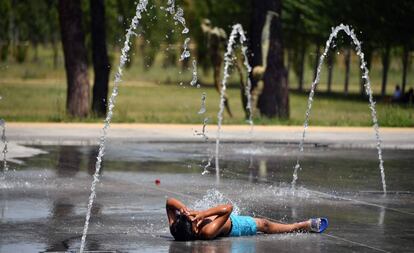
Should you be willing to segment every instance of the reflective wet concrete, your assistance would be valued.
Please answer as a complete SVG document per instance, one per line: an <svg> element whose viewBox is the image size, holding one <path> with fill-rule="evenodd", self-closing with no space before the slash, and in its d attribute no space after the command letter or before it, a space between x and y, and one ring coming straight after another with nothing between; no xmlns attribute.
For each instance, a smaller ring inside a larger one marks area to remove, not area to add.
<svg viewBox="0 0 414 253"><path fill-rule="evenodd" d="M210 173L200 175L214 147L210 144L180 143L109 143L104 160L102 178L97 188L97 198L94 206L86 249L91 250L130 252L359 252L410 252L414 246L414 157L412 151L384 150L387 185L389 192L385 197L382 193L376 150L330 149L322 147L307 147L301 160L303 170L299 172L298 188L294 191L290 189L293 167L296 161L297 147L265 144L223 144L222 151L220 177L216 177L213 163L208 169ZM11 164L11 169L4 179L0 179L0 252L77 251L79 247L96 155L96 147L80 146L40 146L35 147L47 152L30 158L22 158L23 164ZM263 235L186 243L174 242L169 234L165 212L165 197L176 197L195 208L202 208L219 203L232 202L238 213L268 218L284 222L293 222L316 216L327 216L330 221L330 227L325 234L291 234ZM155 184L156 179L160 180L160 185Z"/></svg>

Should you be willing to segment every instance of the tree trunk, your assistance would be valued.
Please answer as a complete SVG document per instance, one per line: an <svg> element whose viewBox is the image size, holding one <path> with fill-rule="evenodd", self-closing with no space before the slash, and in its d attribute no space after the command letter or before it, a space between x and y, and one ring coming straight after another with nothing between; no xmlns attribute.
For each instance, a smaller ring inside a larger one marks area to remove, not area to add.
<svg viewBox="0 0 414 253"><path fill-rule="evenodd" d="M14 32L15 28L14 23L14 15L15 5L15 1L11 1L11 5L8 12L9 16L8 14L8 37L10 44L10 46L11 50L14 50L15 44L15 39ZM11 52L13 56L13 51Z"/></svg>
<svg viewBox="0 0 414 253"><path fill-rule="evenodd" d="M58 65L59 51L58 46L57 35L54 34L52 38L51 45L52 43L53 59L53 68L56 69L57 69Z"/></svg>
<svg viewBox="0 0 414 253"><path fill-rule="evenodd" d="M319 65L320 51L320 45L318 42L315 49L315 56L314 69L313 80L312 80L313 82L316 78L318 65Z"/></svg>
<svg viewBox="0 0 414 253"><path fill-rule="evenodd" d="M290 82L289 83L290 79L289 76L292 64L293 57L292 53L293 55L292 49L286 49L287 51L287 64L286 68L287 76L287 80L288 86Z"/></svg>
<svg viewBox="0 0 414 253"><path fill-rule="evenodd" d="M303 91L304 75L305 61L306 47L305 43L302 43L300 51L300 59L299 77L299 88L298 86L299 91Z"/></svg>
<svg viewBox="0 0 414 253"><path fill-rule="evenodd" d="M262 34L264 23L265 25L267 10L267 5L266 1L262 1L252 0L252 11L249 36L250 41L249 45L250 57L249 61L252 68L263 65L262 52ZM253 90L257 85L258 80L255 80L250 74L251 85Z"/></svg>
<svg viewBox="0 0 414 253"><path fill-rule="evenodd" d="M33 57L32 62L36 62L35 63L39 62L38 47L38 43L36 42L34 42L32 43L33 47L34 53Z"/></svg>
<svg viewBox="0 0 414 253"><path fill-rule="evenodd" d="M87 53L84 41L84 34L82 28L82 14L80 0L59 0L58 8L61 32L61 38L63 47L67 80L67 101L66 105L68 113L72 116L79 117L87 117L89 110L89 85L87 63Z"/></svg>
<svg viewBox="0 0 414 253"><path fill-rule="evenodd" d="M92 108L94 113L99 116L105 116L107 107L108 82L109 80L110 65L108 57L106 41L105 20L105 11L104 0L90 0L91 23L92 43L92 53L94 69L94 78L93 95Z"/></svg>
<svg viewBox="0 0 414 253"><path fill-rule="evenodd" d="M269 50L267 58L267 67L263 78L264 82L263 90L259 98L258 105L261 114L268 117L280 117L285 118L289 117L289 101L287 79L287 74L283 62L283 58L284 54L283 50L282 37L281 10L282 1L275 0L270 3L269 10L273 11L279 14L277 17L273 17L270 28L269 45Z"/></svg>
<svg viewBox="0 0 414 253"><path fill-rule="evenodd" d="M9 45L8 43L10 42L6 42L0 41L0 59L3 63L4 62L7 60L9 51Z"/></svg>
<svg viewBox="0 0 414 253"><path fill-rule="evenodd" d="M330 93L332 92L332 81L333 75L334 63L335 55L334 57L334 52L331 52L328 56L327 58L328 70L327 88L327 92Z"/></svg>
<svg viewBox="0 0 414 253"><path fill-rule="evenodd" d="M382 78L381 95L383 98L386 94L386 90L388 74L390 57L390 46L391 45L387 44L383 52L382 57L382 63L383 69Z"/></svg>
<svg viewBox="0 0 414 253"><path fill-rule="evenodd" d="M181 62L181 68L183 72L189 69L190 67L190 62L191 62L189 57L184 59ZM171 62L171 66L175 65L176 63L176 59L175 58L174 62Z"/></svg>
<svg viewBox="0 0 414 253"><path fill-rule="evenodd" d="M402 94L405 94L406 83L407 79L408 69L409 53L409 49L407 45L404 45L403 54L402 62L403 66L402 81L402 89L401 87Z"/></svg>
<svg viewBox="0 0 414 253"><path fill-rule="evenodd" d="M345 95L348 95L349 90L349 86L350 70L351 51L349 48L348 48L346 49L345 50L345 55L344 59L345 63L345 76L344 91Z"/></svg>
<svg viewBox="0 0 414 253"><path fill-rule="evenodd" d="M248 120L250 116L250 110L247 109L248 101L248 97L246 96L245 87L246 89L246 84L244 80L243 70L242 69L241 64L240 62L236 60L234 63L234 66L237 71L239 75L240 82L241 100L243 109L245 113L245 119Z"/></svg>

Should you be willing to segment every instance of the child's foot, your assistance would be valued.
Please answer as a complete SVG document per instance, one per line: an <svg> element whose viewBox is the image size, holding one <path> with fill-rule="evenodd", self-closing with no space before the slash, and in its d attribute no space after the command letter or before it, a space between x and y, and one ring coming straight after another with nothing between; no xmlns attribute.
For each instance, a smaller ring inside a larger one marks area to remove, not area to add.
<svg viewBox="0 0 414 253"><path fill-rule="evenodd" d="M313 218L309 220L310 224L310 231L313 232L317 233L321 233L326 230L326 229L328 226L328 219L326 218Z"/></svg>

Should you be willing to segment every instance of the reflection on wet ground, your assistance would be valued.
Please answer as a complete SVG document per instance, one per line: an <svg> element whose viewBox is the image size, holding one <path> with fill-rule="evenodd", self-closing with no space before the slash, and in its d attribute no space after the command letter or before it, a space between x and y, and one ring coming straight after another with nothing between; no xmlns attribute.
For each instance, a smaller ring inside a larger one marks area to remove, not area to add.
<svg viewBox="0 0 414 253"><path fill-rule="evenodd" d="M222 150L220 184L216 184L214 164L209 167L211 173L201 175L211 152L212 144L178 143L111 143L107 150L102 178L97 190L97 197L92 214L90 232L87 242L87 250L117 250L121 252L239 252L288 252L411 251L414 245L414 179L412 151L385 150L384 154L389 195L383 196L375 150L344 150L320 148L307 148L301 162L303 169L299 174L298 189L293 193L289 186L296 158L296 147L261 145L224 144ZM97 148L81 146L43 146L39 148L48 152L24 160L24 164L11 164L11 170L0 184L0 252L74 251L79 248L90 185L93 173ZM317 216L329 216L331 226L324 235L303 234L261 235L255 237L223 238L215 241L186 243L174 242L169 234L164 210L166 196L178 197L194 208L203 208L218 203L231 201L239 213L290 222ZM154 183L158 178L160 185Z"/></svg>

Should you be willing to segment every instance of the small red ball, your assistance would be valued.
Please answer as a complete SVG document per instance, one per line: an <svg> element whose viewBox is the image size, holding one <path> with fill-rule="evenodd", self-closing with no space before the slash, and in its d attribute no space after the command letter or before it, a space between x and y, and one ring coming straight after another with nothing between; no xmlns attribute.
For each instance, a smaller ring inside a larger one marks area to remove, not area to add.
<svg viewBox="0 0 414 253"><path fill-rule="evenodd" d="M155 182L156 185L159 185L160 184L160 180L158 179L156 179Z"/></svg>

